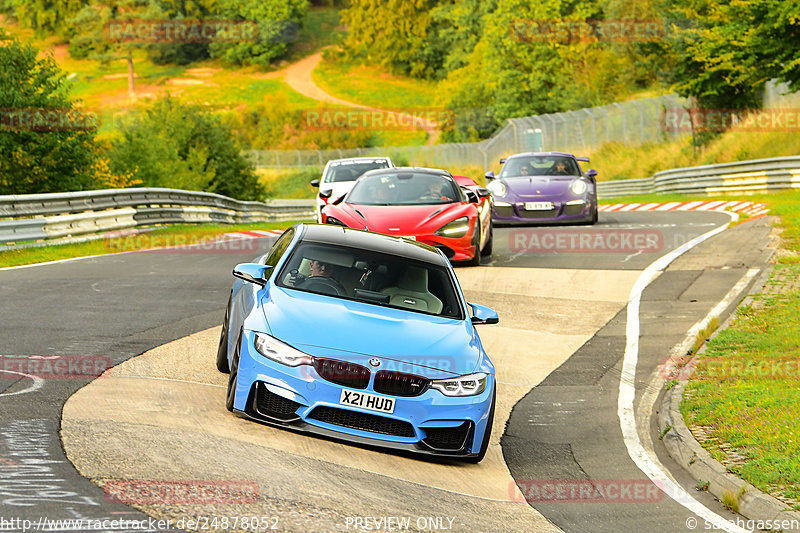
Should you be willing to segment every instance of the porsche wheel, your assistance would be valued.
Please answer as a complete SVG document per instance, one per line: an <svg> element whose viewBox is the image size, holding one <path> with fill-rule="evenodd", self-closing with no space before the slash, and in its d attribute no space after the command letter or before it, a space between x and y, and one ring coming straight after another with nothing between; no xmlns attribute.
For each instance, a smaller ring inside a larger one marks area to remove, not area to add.
<svg viewBox="0 0 800 533"><path fill-rule="evenodd" d="M232 303L232 292L231 292L226 309L225 317L222 326L216 361L216 365L219 371L223 373L229 373L230 371L227 352L228 338L229 337L228 332L230 316L230 310Z"/></svg>
<svg viewBox="0 0 800 533"><path fill-rule="evenodd" d="M596 201L593 213L592 223L593 225L598 223L599 218L598 207Z"/></svg>
<svg viewBox="0 0 800 533"><path fill-rule="evenodd" d="M232 412L234 409L235 394L237 386L238 369L240 356L241 345L243 336L243 331L239 336L230 371L226 400L226 406L227 410Z"/></svg>
<svg viewBox="0 0 800 533"><path fill-rule="evenodd" d="M470 463L478 463L483 460L487 452L491 436L495 409L496 397L496 390L493 394L492 402L488 417L487 425L479 452L477 456L467 458L463 461Z"/></svg>

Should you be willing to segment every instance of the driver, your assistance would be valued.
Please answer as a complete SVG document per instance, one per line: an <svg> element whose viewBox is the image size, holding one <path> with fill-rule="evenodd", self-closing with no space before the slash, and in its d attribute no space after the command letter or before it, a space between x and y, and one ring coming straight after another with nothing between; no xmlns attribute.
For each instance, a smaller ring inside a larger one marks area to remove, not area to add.
<svg viewBox="0 0 800 533"><path fill-rule="evenodd" d="M569 173L567 170L566 165L564 161L558 160L560 161L555 162L553 166L551 167L550 172L551 174L562 175L568 175Z"/></svg>
<svg viewBox="0 0 800 533"><path fill-rule="evenodd" d="M428 185L428 190L423 193L421 200L449 200L451 199L443 194L443 187L442 183L434 181L430 181Z"/></svg>
<svg viewBox="0 0 800 533"><path fill-rule="evenodd" d="M333 271L333 266L327 263L317 260L310 260L310 277L322 277L331 278Z"/></svg>
<svg viewBox="0 0 800 533"><path fill-rule="evenodd" d="M531 174L531 170L530 166L526 163L523 163L520 168L520 176L530 176Z"/></svg>

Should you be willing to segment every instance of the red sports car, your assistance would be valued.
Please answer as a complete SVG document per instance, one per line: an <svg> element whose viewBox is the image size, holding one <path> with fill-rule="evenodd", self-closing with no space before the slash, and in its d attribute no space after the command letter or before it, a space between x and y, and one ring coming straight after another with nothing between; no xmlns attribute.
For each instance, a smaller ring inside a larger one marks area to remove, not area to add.
<svg viewBox="0 0 800 533"><path fill-rule="evenodd" d="M492 249L491 197L488 190L479 186L469 178L459 177L466 185L462 185L446 170L410 167L371 170L361 176L349 192L325 206L321 212L322 223L345 226L390 235L407 237L441 249L451 261L467 261L473 265L478 265L482 256L490 256Z"/></svg>

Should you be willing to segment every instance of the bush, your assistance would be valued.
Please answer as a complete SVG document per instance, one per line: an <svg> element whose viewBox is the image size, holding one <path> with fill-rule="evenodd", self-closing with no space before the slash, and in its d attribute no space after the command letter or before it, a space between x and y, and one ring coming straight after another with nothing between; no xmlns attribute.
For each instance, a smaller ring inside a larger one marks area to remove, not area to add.
<svg viewBox="0 0 800 533"><path fill-rule="evenodd" d="M199 106L184 104L168 96L123 119L116 137L112 138L109 156L111 171L121 175L130 170L133 179L141 180L145 187L165 187L212 192L244 200L263 200L265 191L259 183L251 165L241 154L240 146L230 128L223 123L220 117Z"/></svg>

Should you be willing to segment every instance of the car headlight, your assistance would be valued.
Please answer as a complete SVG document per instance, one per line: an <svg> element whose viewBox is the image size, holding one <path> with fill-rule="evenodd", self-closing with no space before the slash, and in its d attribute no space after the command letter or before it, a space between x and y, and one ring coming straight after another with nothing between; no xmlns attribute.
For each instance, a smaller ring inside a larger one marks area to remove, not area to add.
<svg viewBox="0 0 800 533"><path fill-rule="evenodd" d="M313 363L312 357L289 346L268 335L256 333L255 336L255 347L258 352L265 357L274 361L290 366L309 365Z"/></svg>
<svg viewBox="0 0 800 533"><path fill-rule="evenodd" d="M328 216L326 219L326 224L330 225L334 225L346 227L348 226L345 223L334 217Z"/></svg>
<svg viewBox="0 0 800 533"><path fill-rule="evenodd" d="M435 232L435 235L451 238L459 238L464 237L469 229L469 219L466 217L461 217L456 219L445 225Z"/></svg>
<svg viewBox="0 0 800 533"><path fill-rule="evenodd" d="M573 181L570 187L572 191L575 195L581 195L587 191L588 187L586 180L579 179L574 181Z"/></svg>
<svg viewBox="0 0 800 533"><path fill-rule="evenodd" d="M494 180L487 185L487 189L494 195L500 197L505 197L507 194L507 189L504 183L498 180Z"/></svg>
<svg viewBox="0 0 800 533"><path fill-rule="evenodd" d="M469 375L461 376L456 378L441 380L435 380L431 382L431 387L438 390L447 396L472 396L480 394L485 390L487 379L487 374L483 373L475 373Z"/></svg>

